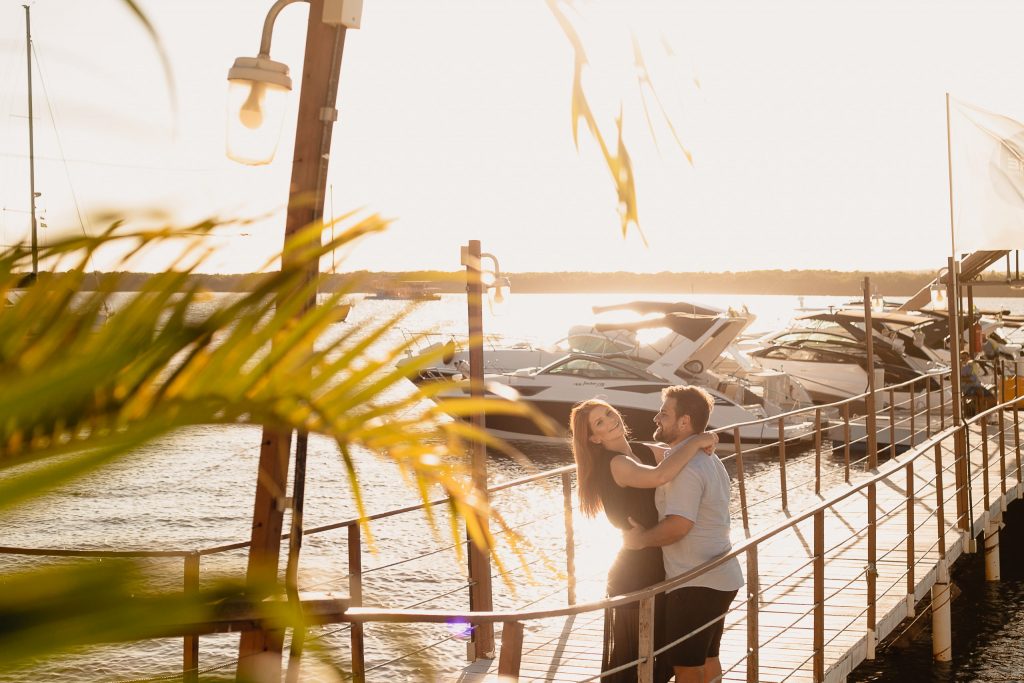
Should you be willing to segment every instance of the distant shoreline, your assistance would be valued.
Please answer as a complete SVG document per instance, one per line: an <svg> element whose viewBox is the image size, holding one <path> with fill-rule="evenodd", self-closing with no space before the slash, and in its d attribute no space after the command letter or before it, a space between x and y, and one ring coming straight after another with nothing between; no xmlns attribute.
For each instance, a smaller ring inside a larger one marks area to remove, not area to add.
<svg viewBox="0 0 1024 683"><path fill-rule="evenodd" d="M752 271L715 273L697 272L632 273L542 272L502 273L510 279L513 293L597 293L674 294L683 297L694 294L740 294L860 296L864 277L869 277L873 288L883 296L912 296L933 279L933 273L905 271L756 270ZM433 271L387 272L357 271L345 274L322 274L321 292L347 290L356 293L370 293L400 281L424 281L441 293L465 292L464 272ZM188 280L212 292L247 292L261 278L261 274L193 274ZM89 273L83 285L86 290L97 289L102 278L117 277L117 291L138 291L152 273ZM1021 297L1024 292L1005 285L992 284L974 288L976 297ZM987 280L997 280L995 273L987 273Z"/></svg>

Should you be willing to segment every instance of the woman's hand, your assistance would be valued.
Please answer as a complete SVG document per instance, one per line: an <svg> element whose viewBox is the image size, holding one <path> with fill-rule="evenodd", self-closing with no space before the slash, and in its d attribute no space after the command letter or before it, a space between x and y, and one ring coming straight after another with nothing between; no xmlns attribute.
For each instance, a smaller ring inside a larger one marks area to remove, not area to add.
<svg viewBox="0 0 1024 683"><path fill-rule="evenodd" d="M704 450L709 455L713 455L719 442L719 438L717 433L703 432L692 437L692 439L698 448Z"/></svg>

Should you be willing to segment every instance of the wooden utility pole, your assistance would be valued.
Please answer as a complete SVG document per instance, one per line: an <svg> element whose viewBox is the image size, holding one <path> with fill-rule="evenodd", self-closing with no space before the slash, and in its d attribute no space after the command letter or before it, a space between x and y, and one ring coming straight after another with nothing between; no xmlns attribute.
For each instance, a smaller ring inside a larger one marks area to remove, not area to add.
<svg viewBox="0 0 1024 683"><path fill-rule="evenodd" d="M308 0L309 4L304 63L300 89L298 117L281 269L295 265L295 259L303 259L307 283L318 277L319 260L287 249L300 230L322 219L333 124L336 119L336 100L346 28L342 25L329 25L323 21L323 0ZM246 581L255 585L265 585L277 580L284 512L292 504L286 495L292 432L265 425L262 435ZM237 678L247 680L280 680L283 631L256 630L243 633L240 640ZM304 311L315 306L315 292L306 303ZM282 297L294 296L295 292L283 292Z"/></svg>
<svg viewBox="0 0 1024 683"><path fill-rule="evenodd" d="M469 338L470 390L472 399L484 399L484 381L482 304L484 290L481 278L481 248L479 240L472 240L463 249L461 261L466 268ZM492 611L492 585L488 549L479 547L472 539L468 539L468 568L470 587L470 611ZM469 648L469 659L493 658L495 647L493 624L489 622L475 625ZM472 475L475 488L485 496L487 489L486 447L483 443L474 441L471 445ZM481 431L486 426L483 413L475 413L472 418L472 424ZM487 519L483 519L480 524L486 532Z"/></svg>

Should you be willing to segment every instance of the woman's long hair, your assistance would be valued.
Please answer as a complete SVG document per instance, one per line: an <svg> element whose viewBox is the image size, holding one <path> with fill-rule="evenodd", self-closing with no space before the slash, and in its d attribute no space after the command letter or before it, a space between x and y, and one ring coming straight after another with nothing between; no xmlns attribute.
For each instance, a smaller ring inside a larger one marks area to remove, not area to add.
<svg viewBox="0 0 1024 683"><path fill-rule="evenodd" d="M577 467L577 485L581 511L585 516L593 517L604 508L598 488L598 481L595 475L594 459L600 445L590 441L591 433L589 423L589 413L597 407L612 409L622 420L620 412L605 401L598 399L590 399L577 404L572 410L570 417L570 426L573 456Z"/></svg>

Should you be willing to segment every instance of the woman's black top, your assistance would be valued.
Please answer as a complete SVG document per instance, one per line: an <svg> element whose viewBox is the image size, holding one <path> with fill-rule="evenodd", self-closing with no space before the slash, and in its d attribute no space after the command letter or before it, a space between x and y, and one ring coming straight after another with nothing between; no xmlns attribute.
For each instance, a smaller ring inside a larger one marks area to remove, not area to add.
<svg viewBox="0 0 1024 683"><path fill-rule="evenodd" d="M625 455L599 446L595 474L598 484L597 488L608 519L616 527L628 531L631 527L628 521L630 517L645 528L650 528L658 523L658 514L654 502L654 489L645 489L619 486L613 478L610 467L611 460L618 455ZM635 458L645 465L653 466L657 464L651 450L647 445L635 442L630 444Z"/></svg>
<svg viewBox="0 0 1024 683"><path fill-rule="evenodd" d="M598 484L597 488L607 517L614 526L623 530L630 530L629 517L647 529L658 524L658 514L654 501L654 488L621 487L615 482L610 469L611 459L621 454L599 446L595 458L595 474ZM637 550L621 549L609 573L607 589L610 596L640 589L664 580L664 572L661 549L653 547ZM655 466L656 461L649 447L641 443L629 443L635 458L643 464Z"/></svg>

